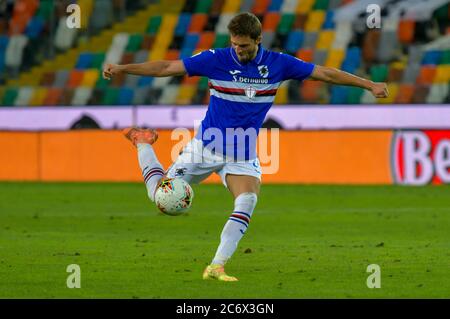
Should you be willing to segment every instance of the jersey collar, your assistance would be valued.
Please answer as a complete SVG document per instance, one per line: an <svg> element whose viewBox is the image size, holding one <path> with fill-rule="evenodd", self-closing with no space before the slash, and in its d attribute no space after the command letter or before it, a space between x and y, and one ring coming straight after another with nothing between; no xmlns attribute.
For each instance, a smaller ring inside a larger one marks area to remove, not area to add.
<svg viewBox="0 0 450 319"><path fill-rule="evenodd" d="M251 63L260 64L263 56L263 53L264 49L260 43L258 46L258 52L256 57L252 60L247 63ZM230 52L233 59L239 66L243 66L242 65L239 61L238 57L235 51L231 46L230 48Z"/></svg>

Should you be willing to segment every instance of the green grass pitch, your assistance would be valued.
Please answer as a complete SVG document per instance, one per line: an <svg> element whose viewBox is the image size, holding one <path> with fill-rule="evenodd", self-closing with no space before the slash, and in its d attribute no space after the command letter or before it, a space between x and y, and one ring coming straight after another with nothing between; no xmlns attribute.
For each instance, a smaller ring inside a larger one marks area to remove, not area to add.
<svg viewBox="0 0 450 319"><path fill-rule="evenodd" d="M172 217L161 214L147 198L143 184L83 183L0 183L0 298L450 298L450 190L448 186L431 187L369 186L323 186L263 185L257 206L247 233L227 266L227 272L239 278L239 282L229 283L201 280L201 273L215 253L222 228L232 210L232 197L222 185L196 185L193 207L187 215ZM68 264L78 264L81 269L81 289L69 289L66 285ZM378 264L381 269L381 288L369 289L366 284L368 264Z"/></svg>

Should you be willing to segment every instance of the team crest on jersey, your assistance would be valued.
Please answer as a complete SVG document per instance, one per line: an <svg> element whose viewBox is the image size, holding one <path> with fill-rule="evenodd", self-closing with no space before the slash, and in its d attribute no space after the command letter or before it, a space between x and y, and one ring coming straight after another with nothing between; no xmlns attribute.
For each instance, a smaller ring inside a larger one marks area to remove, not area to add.
<svg viewBox="0 0 450 319"><path fill-rule="evenodd" d="M253 99L255 97L256 93L256 89L254 87L250 86L245 89L245 93L248 98Z"/></svg>
<svg viewBox="0 0 450 319"><path fill-rule="evenodd" d="M263 78L267 78L269 74L269 70L267 66L268 65L261 65L259 66L258 67L259 73Z"/></svg>

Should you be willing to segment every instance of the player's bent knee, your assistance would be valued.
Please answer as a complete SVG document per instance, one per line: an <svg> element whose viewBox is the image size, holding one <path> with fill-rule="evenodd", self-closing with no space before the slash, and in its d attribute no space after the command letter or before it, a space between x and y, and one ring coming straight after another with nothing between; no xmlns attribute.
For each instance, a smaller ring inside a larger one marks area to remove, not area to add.
<svg viewBox="0 0 450 319"><path fill-rule="evenodd" d="M257 194L252 192L244 192L246 193L242 193L236 197L235 202L235 209L239 210L240 209L246 211L253 211L256 205L257 201Z"/></svg>

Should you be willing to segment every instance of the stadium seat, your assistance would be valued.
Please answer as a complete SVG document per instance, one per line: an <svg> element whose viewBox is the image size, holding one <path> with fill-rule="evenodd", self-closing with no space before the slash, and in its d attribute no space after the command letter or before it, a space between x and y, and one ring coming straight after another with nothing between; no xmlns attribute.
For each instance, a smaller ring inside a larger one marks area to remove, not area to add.
<svg viewBox="0 0 450 319"><path fill-rule="evenodd" d="M449 84L447 83L444 83L440 84L434 84L430 86L430 90L425 103L438 104L444 103L449 93Z"/></svg>
<svg viewBox="0 0 450 319"><path fill-rule="evenodd" d="M68 81L67 82L66 87L75 89L74 88L78 87L81 83L83 79L84 75L84 71L82 70L72 70L69 75Z"/></svg>
<svg viewBox="0 0 450 319"><path fill-rule="evenodd" d="M274 43L276 37L276 33L273 31L265 31L264 33L263 31L262 39L261 43L264 48L272 48L272 46Z"/></svg>
<svg viewBox="0 0 450 319"><path fill-rule="evenodd" d="M271 0L257 0L259 1L254 1L251 10L251 12L258 16L260 16L264 15L267 11L270 1Z"/></svg>
<svg viewBox="0 0 450 319"><path fill-rule="evenodd" d="M435 76L436 71L436 67L433 65L423 65L420 69L419 74L416 80L416 84L431 85L433 82L433 80Z"/></svg>
<svg viewBox="0 0 450 319"><path fill-rule="evenodd" d="M365 62L371 63L374 62L377 56L377 49L379 46L379 42L381 34L381 32L380 31L371 29L371 30L367 31L363 40L362 51L362 56Z"/></svg>
<svg viewBox="0 0 450 319"><path fill-rule="evenodd" d="M330 103L333 104L344 104L347 102L348 98L348 87L344 86L334 85L336 86L332 86L331 96L331 100Z"/></svg>
<svg viewBox="0 0 450 319"><path fill-rule="evenodd" d="M23 51L29 40L25 35L20 34L14 35L10 37L5 53L5 65L12 68L18 68L22 64L23 56Z"/></svg>
<svg viewBox="0 0 450 319"><path fill-rule="evenodd" d="M310 12L315 1L316 0L301 0L303 1L298 1L297 7L296 9L296 13L306 13Z"/></svg>
<svg viewBox="0 0 450 319"><path fill-rule="evenodd" d="M79 87L75 89L74 94L70 103L72 105L80 106L87 105L92 94L93 90L93 88L83 87Z"/></svg>
<svg viewBox="0 0 450 319"><path fill-rule="evenodd" d="M225 0L225 2L222 8L222 13L225 14L233 14L238 13L239 9L240 11L241 1L239 0Z"/></svg>
<svg viewBox="0 0 450 319"><path fill-rule="evenodd" d="M179 59L180 55L180 51L178 50L169 50L166 52L165 59L168 60L175 60Z"/></svg>
<svg viewBox="0 0 450 319"><path fill-rule="evenodd" d="M306 62L313 62L314 56L314 51L310 48L306 48L308 49L301 49L297 51L296 56L298 58Z"/></svg>
<svg viewBox="0 0 450 319"><path fill-rule="evenodd" d="M404 66L393 63L389 68L387 79L387 82L394 82L398 83L401 82L404 70Z"/></svg>
<svg viewBox="0 0 450 319"><path fill-rule="evenodd" d="M120 88L118 96L118 104L121 105L131 105L133 100L134 94L134 90L130 88L126 87L121 87L123 88Z"/></svg>
<svg viewBox="0 0 450 319"><path fill-rule="evenodd" d="M363 104L377 104L377 99L373 96L371 92L367 90L364 90L360 101Z"/></svg>
<svg viewBox="0 0 450 319"><path fill-rule="evenodd" d="M315 11L311 11L308 15L308 18L305 25L305 31L310 32L317 32L320 30L325 19L325 12L321 10L313 10Z"/></svg>
<svg viewBox="0 0 450 319"><path fill-rule="evenodd" d="M395 102L397 104L407 104L411 103L415 87L413 84L400 84L399 87L398 93L396 97Z"/></svg>
<svg viewBox="0 0 450 319"><path fill-rule="evenodd" d="M332 49L328 51L328 56L325 63L325 66L335 68L341 68L342 62L344 59L345 52L341 49Z"/></svg>
<svg viewBox="0 0 450 319"><path fill-rule="evenodd" d="M75 66L76 69L87 69L91 67L93 59L93 57L92 53L86 52L80 54L77 62Z"/></svg>
<svg viewBox="0 0 450 319"><path fill-rule="evenodd" d="M316 48L319 49L329 49L331 46L333 42L334 38L334 31L330 30L324 30L319 33L318 39L316 44Z"/></svg>
<svg viewBox="0 0 450 319"><path fill-rule="evenodd" d="M298 0L284 0L280 9L280 12L283 14L295 14Z"/></svg>
<svg viewBox="0 0 450 319"><path fill-rule="evenodd" d="M404 83L416 83L416 80L418 75L420 71L420 65L415 63L411 64L409 64L407 65L405 70L404 71L402 81Z"/></svg>
<svg viewBox="0 0 450 319"><path fill-rule="evenodd" d="M198 33L202 32L208 20L208 15L201 13L197 14L193 14L192 17L188 30L188 33Z"/></svg>
<svg viewBox="0 0 450 319"><path fill-rule="evenodd" d="M412 42L414 37L415 21L411 20L400 20L400 21L398 25L398 38L401 43L407 44Z"/></svg>
<svg viewBox="0 0 450 319"><path fill-rule="evenodd" d="M416 85L416 86L413 93L412 99L412 103L422 104L426 103L427 97L429 93L430 87L429 85Z"/></svg>
<svg viewBox="0 0 450 319"><path fill-rule="evenodd" d="M349 87L347 96L347 100L346 103L349 104L360 104L361 99L364 92L364 89L359 87Z"/></svg>
<svg viewBox="0 0 450 319"><path fill-rule="evenodd" d="M396 31L386 30L388 31L382 31L380 37L379 43L383 44L379 46L377 50L377 60L380 62L388 63L394 59L395 55L398 45L397 35Z"/></svg>
<svg viewBox="0 0 450 319"><path fill-rule="evenodd" d="M375 82L385 82L387 78L388 70L387 66L384 64L377 64L379 65L374 65L370 68L370 72L371 80Z"/></svg>
<svg viewBox="0 0 450 319"><path fill-rule="evenodd" d="M93 88L95 85L100 75L100 74L99 70L95 69L88 69L86 70L85 70L83 78L80 84L81 86Z"/></svg>
<svg viewBox="0 0 450 319"><path fill-rule="evenodd" d="M136 33L137 34L132 34L129 36L128 43L125 50L127 52L134 52L138 51L141 47L143 39L143 38L142 34Z"/></svg>
<svg viewBox="0 0 450 319"><path fill-rule="evenodd" d="M284 48L288 53L294 53L298 51L302 46L304 37L304 33L301 31L291 31L288 35Z"/></svg>
<svg viewBox="0 0 450 319"><path fill-rule="evenodd" d="M301 13L296 15L293 24L292 29L295 30L305 30L305 25L308 18L307 14Z"/></svg>
<svg viewBox="0 0 450 319"><path fill-rule="evenodd" d="M323 49L324 50L315 50L314 52L313 63L319 65L325 65L329 53L328 51Z"/></svg>
<svg viewBox="0 0 450 319"><path fill-rule="evenodd" d="M154 34L158 33L160 26L162 22L162 17L159 15L155 16L154 16L149 19L147 28L146 33L150 35L154 35Z"/></svg>
<svg viewBox="0 0 450 319"><path fill-rule="evenodd" d="M227 34L216 34L215 40L213 44L213 47L216 48L220 48L227 47L229 43L229 35Z"/></svg>
<svg viewBox="0 0 450 319"><path fill-rule="evenodd" d="M91 67L93 68L100 69L103 67L103 62L104 64L106 54L104 53L96 53L98 54L93 54L92 63Z"/></svg>
<svg viewBox="0 0 450 319"><path fill-rule="evenodd" d="M304 36L302 48L315 48L318 36L318 33L316 32L304 32Z"/></svg>
<svg viewBox="0 0 450 319"><path fill-rule="evenodd" d="M326 11L328 9L329 1L330 0L316 0L312 8L314 10L321 10Z"/></svg>
<svg viewBox="0 0 450 319"><path fill-rule="evenodd" d="M277 27L277 33L282 34L287 34L292 28L295 18L295 14L291 13L283 13L285 14L281 15L280 20Z"/></svg>
<svg viewBox="0 0 450 319"><path fill-rule="evenodd" d="M200 0L196 1L196 6L194 12L197 13L201 13L208 14L212 5L213 1L214 0Z"/></svg>
<svg viewBox="0 0 450 319"><path fill-rule="evenodd" d="M148 86L143 86L145 87L140 87L135 89L134 92L134 94L132 102L133 105L141 105L146 103L148 93L150 89L150 87Z"/></svg>
<svg viewBox="0 0 450 319"><path fill-rule="evenodd" d="M443 64L437 66L435 76L433 80L433 83L440 84L449 83L450 81L450 64Z"/></svg>
<svg viewBox="0 0 450 319"><path fill-rule="evenodd" d="M271 0L269 5L267 9L268 12L279 12L283 3L283 0Z"/></svg>
<svg viewBox="0 0 450 319"><path fill-rule="evenodd" d="M44 72L41 77L39 84L41 86L47 87L52 86L55 80L55 73L51 71L47 72Z"/></svg>
<svg viewBox="0 0 450 319"><path fill-rule="evenodd" d="M189 13L181 13L179 16L177 26L175 27L174 34L176 36L184 36L185 34L186 33L191 21L191 14Z"/></svg>
<svg viewBox="0 0 450 319"><path fill-rule="evenodd" d="M71 88L64 88L57 105L65 106L67 105L71 105L71 102L75 93L75 90Z"/></svg>
<svg viewBox="0 0 450 319"><path fill-rule="evenodd" d="M109 87L108 89L107 87L102 98L101 103L103 105L116 105L118 104L118 100L119 90L118 88Z"/></svg>
<svg viewBox="0 0 450 319"><path fill-rule="evenodd" d="M209 14L211 16L218 16L221 14L223 6L224 6L226 0L214 0L210 9Z"/></svg>
<svg viewBox="0 0 450 319"><path fill-rule="evenodd" d="M426 65L429 64L435 65L439 64L440 58L441 60L442 51L436 50L425 51L422 60L422 64Z"/></svg>
<svg viewBox="0 0 450 319"><path fill-rule="evenodd" d="M41 33L44 29L45 23L42 17L38 16L36 16L31 19L27 25L25 32L25 35L32 39L35 39L39 37Z"/></svg>
<svg viewBox="0 0 450 319"><path fill-rule="evenodd" d="M300 94L303 102L310 103L317 103L318 100L319 102L320 96L320 91L322 85L323 87L323 83L318 81L310 81L309 80L302 82L302 83L300 87Z"/></svg>
<svg viewBox="0 0 450 319"><path fill-rule="evenodd" d="M278 12L269 12L265 14L263 19L262 28L263 31L275 31L277 28L281 18Z"/></svg>
<svg viewBox="0 0 450 319"><path fill-rule="evenodd" d="M196 49L205 50L210 49L212 46L214 42L215 38L215 33L210 31L206 32L201 32L199 40L196 46Z"/></svg>
<svg viewBox="0 0 450 319"><path fill-rule="evenodd" d="M44 100L47 94L47 88L43 87L36 87L34 90L34 92L29 102L29 105L32 106L40 106L44 105Z"/></svg>
<svg viewBox="0 0 450 319"><path fill-rule="evenodd" d="M10 87L6 89L6 90L3 97L2 104L4 106L13 106L15 105L15 101L18 95L18 89L14 87Z"/></svg>
<svg viewBox="0 0 450 319"><path fill-rule="evenodd" d="M188 84L184 84L180 86L177 97L176 98L176 104L184 105L191 104L194 95L195 95L197 88L197 86Z"/></svg>
<svg viewBox="0 0 450 319"><path fill-rule="evenodd" d="M162 89L162 93L158 101L158 104L168 105L172 105L176 103L176 99L178 95L179 87L179 85L173 84L168 84Z"/></svg>
<svg viewBox="0 0 450 319"><path fill-rule="evenodd" d="M254 0L241 0L240 9L239 11L242 12L250 12L253 6Z"/></svg>
<svg viewBox="0 0 450 319"><path fill-rule="evenodd" d="M440 59L439 64L450 64L450 49L448 49L443 51Z"/></svg>
<svg viewBox="0 0 450 319"><path fill-rule="evenodd" d="M325 30L331 30L335 29L335 24L333 20L334 18L334 11L332 10L330 10L326 12L325 20L322 27Z"/></svg>
<svg viewBox="0 0 450 319"><path fill-rule="evenodd" d="M62 89L60 88L49 88L46 96L44 100L44 105L55 106L53 105L58 105L60 99L62 94Z"/></svg>
<svg viewBox="0 0 450 319"><path fill-rule="evenodd" d="M55 80L53 84L53 87L57 88L61 88L65 87L69 77L69 71L67 70L60 70L56 72L55 76Z"/></svg>

